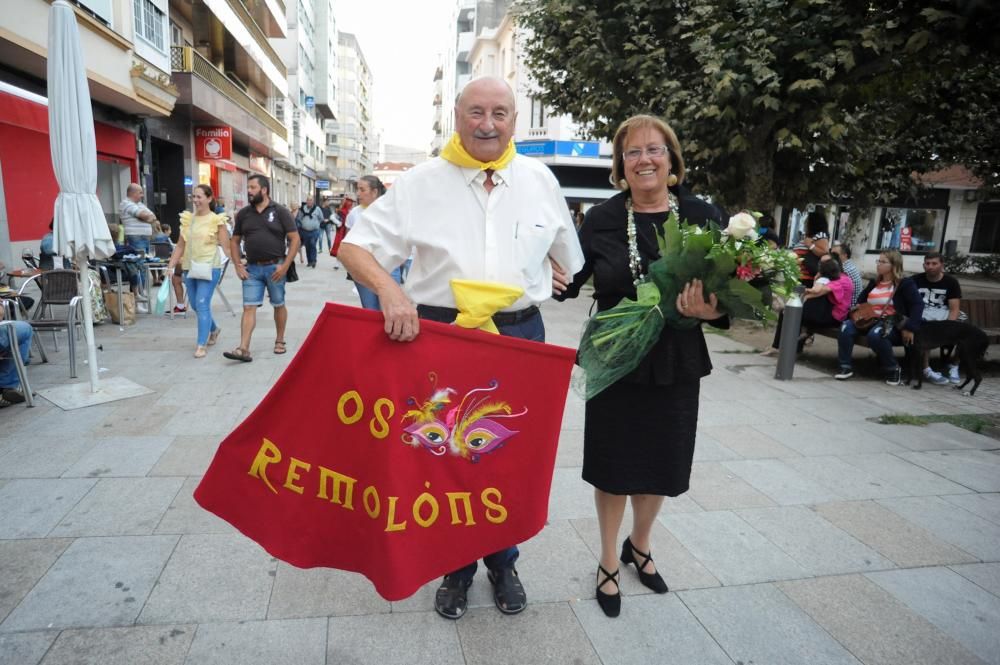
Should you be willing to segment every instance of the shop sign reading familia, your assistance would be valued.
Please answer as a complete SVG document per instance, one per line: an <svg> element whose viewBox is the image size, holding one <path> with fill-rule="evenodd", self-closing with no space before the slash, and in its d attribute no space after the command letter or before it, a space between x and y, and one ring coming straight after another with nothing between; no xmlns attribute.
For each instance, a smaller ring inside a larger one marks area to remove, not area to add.
<svg viewBox="0 0 1000 665"><path fill-rule="evenodd" d="M228 126L207 126L195 128L195 149L196 157L199 161L218 160L222 159L229 160L232 156L232 129Z"/></svg>

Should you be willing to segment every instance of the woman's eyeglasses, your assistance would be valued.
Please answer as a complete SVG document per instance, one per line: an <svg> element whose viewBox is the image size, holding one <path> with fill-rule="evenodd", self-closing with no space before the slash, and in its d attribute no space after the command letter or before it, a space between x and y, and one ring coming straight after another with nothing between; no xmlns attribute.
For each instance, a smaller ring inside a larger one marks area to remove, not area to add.
<svg viewBox="0 0 1000 665"><path fill-rule="evenodd" d="M666 145L656 145L652 146L648 146L644 149L638 148L628 150L623 153L624 160L629 162L639 160L644 152L648 157L653 158L661 157L667 153L668 149Z"/></svg>

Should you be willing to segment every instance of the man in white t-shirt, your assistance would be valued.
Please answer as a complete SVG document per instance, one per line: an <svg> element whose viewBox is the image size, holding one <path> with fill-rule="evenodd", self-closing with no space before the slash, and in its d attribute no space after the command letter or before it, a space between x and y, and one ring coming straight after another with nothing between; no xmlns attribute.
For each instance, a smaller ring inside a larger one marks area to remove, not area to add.
<svg viewBox="0 0 1000 665"><path fill-rule="evenodd" d="M378 295L387 333L392 340L409 341L419 335L419 317L451 323L458 314L449 281L463 279L499 282L524 288L524 295L508 309L493 316L500 333L544 342L544 327L538 306L556 291L564 291L571 277L583 267L584 258L558 182L545 165L516 153L511 139L515 125L514 93L504 81L486 76L468 83L455 104L456 133L439 157L414 167L398 178L391 189L366 208L343 242L339 256L354 279ZM514 566L519 550L512 546L484 557L498 610L508 615L523 611L527 598ZM476 561L447 575L435 596L435 611L448 619L459 619L467 609L467 592L477 568ZM409 258L412 250L413 262L404 290L389 274Z"/></svg>

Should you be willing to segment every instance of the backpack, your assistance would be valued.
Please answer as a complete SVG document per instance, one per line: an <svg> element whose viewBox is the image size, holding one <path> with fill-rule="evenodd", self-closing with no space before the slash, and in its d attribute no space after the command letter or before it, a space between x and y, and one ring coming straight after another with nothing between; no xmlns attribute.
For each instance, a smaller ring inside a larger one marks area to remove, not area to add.
<svg viewBox="0 0 1000 665"><path fill-rule="evenodd" d="M314 231L320 229L320 221L315 213L318 209L315 205L309 212L305 212L305 206L301 210L301 220L300 224L303 230L308 231Z"/></svg>

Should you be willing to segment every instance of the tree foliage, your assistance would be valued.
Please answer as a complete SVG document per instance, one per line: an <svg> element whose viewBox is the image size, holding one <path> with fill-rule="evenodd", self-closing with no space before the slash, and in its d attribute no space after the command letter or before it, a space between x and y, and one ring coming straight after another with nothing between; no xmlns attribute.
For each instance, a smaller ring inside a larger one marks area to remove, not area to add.
<svg viewBox="0 0 1000 665"><path fill-rule="evenodd" d="M914 186L912 172L928 172L949 164L966 164L992 188L1000 182L995 157L1000 151L1000 128L995 118L1000 99L1000 53L994 37L1000 30L1000 17L989 0L886 1L830 0L522 0L518 18L525 34L525 57L543 101L557 111L572 114L592 137L609 139L620 122L632 114L653 112L666 118L679 133L693 186L729 205L761 209L848 196L862 206L910 192Z"/></svg>

